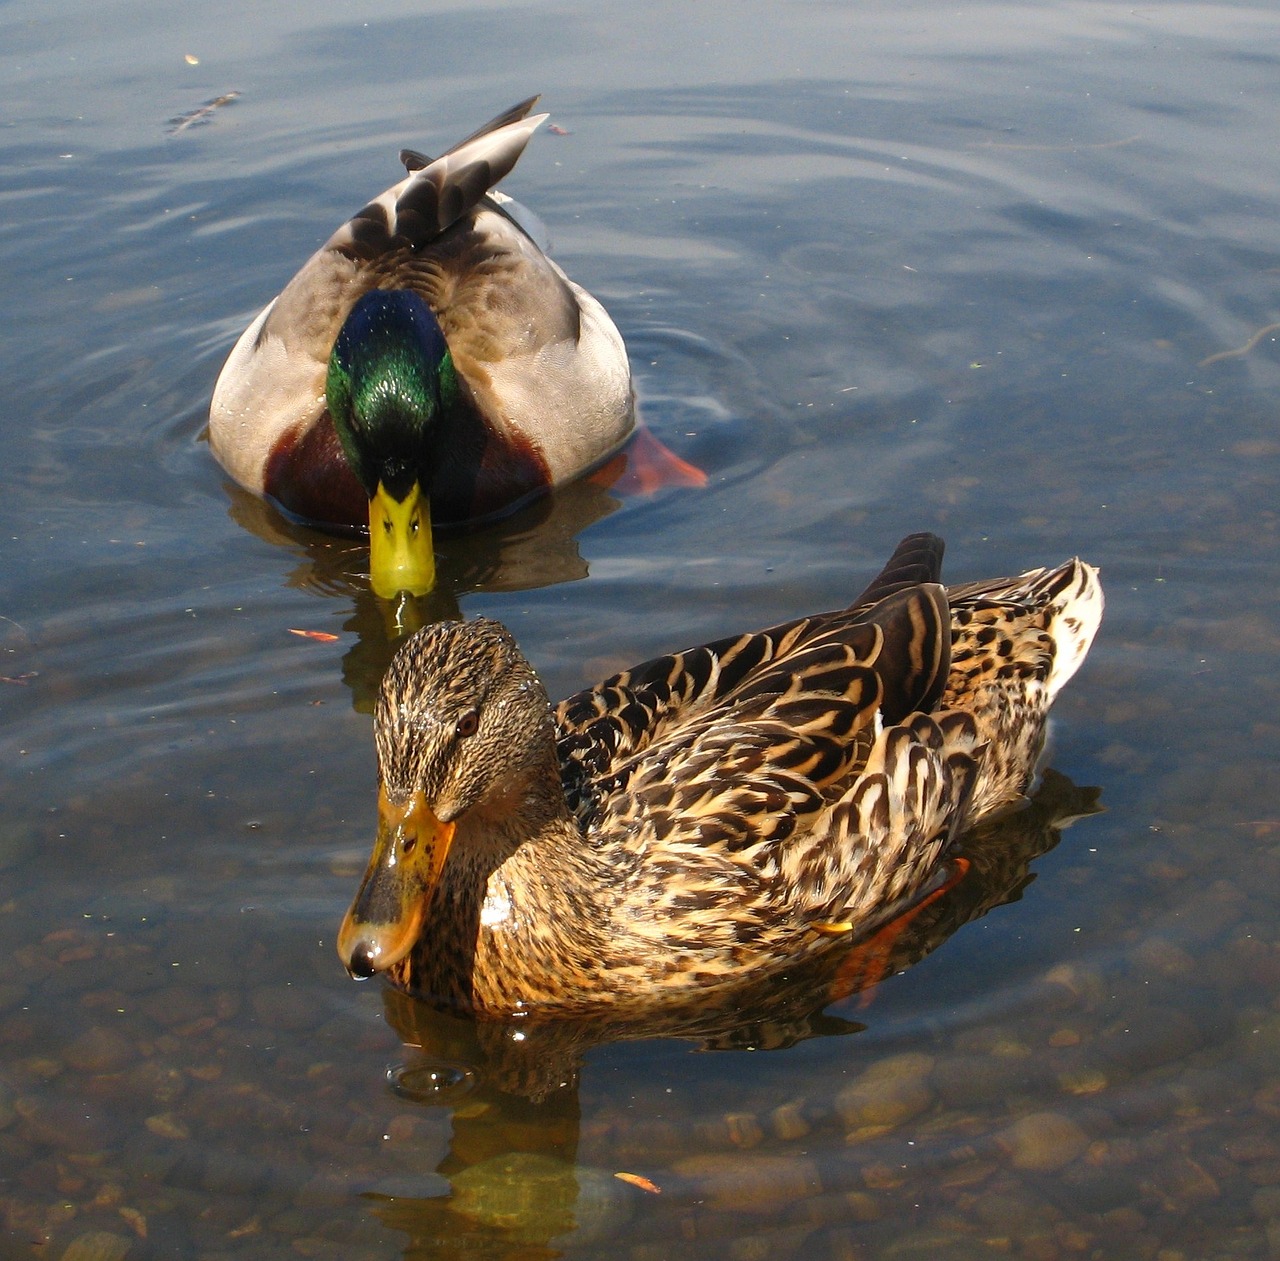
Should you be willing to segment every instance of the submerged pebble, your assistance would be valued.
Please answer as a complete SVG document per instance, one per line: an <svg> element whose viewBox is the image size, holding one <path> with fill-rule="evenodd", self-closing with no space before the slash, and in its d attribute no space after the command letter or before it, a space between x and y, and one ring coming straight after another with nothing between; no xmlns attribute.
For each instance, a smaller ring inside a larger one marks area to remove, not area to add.
<svg viewBox="0 0 1280 1261"><path fill-rule="evenodd" d="M679 1176L690 1181L694 1195L704 1201L709 1209L715 1212L765 1214L778 1211L788 1205L804 1201L821 1191L821 1182L816 1164L807 1158L757 1153L706 1152L691 1155L675 1162L674 1169Z"/></svg>
<svg viewBox="0 0 1280 1261"><path fill-rule="evenodd" d="M1134 962L1140 968L1148 970L1170 979L1177 979L1192 976L1196 970L1196 962L1190 953L1177 944L1162 937L1151 937L1139 945L1134 952Z"/></svg>
<svg viewBox="0 0 1280 1261"><path fill-rule="evenodd" d="M1158 1008L1151 1007L1134 1010L1108 1030L1098 1044L1103 1055L1119 1068L1129 1072L1139 1072L1184 1060L1201 1045L1205 1034L1186 1013L1170 1007Z"/></svg>
<svg viewBox="0 0 1280 1261"><path fill-rule="evenodd" d="M764 1129L755 1115L748 1112L727 1113L725 1120L730 1141L734 1146L744 1149L754 1148L763 1141L765 1134Z"/></svg>
<svg viewBox="0 0 1280 1261"><path fill-rule="evenodd" d="M62 1261L123 1261L128 1256L134 1241L128 1237L106 1231L89 1231L80 1235L71 1242L62 1255Z"/></svg>
<svg viewBox="0 0 1280 1261"><path fill-rule="evenodd" d="M811 1126L804 1113L803 1106L799 1103L787 1103L777 1107L769 1115L770 1127L774 1135L779 1139L786 1141L802 1138L810 1132Z"/></svg>
<svg viewBox="0 0 1280 1261"><path fill-rule="evenodd" d="M1241 1055L1247 1062L1264 1072L1274 1069L1280 1063L1280 1014L1268 1014L1254 1021L1241 1039Z"/></svg>
<svg viewBox="0 0 1280 1261"><path fill-rule="evenodd" d="M514 1152L481 1161L454 1176L451 1211L476 1223L501 1230L505 1239L513 1243L540 1244L571 1231L578 1242L604 1237L618 1229L629 1218L631 1202L622 1183L602 1171L584 1168L542 1153Z"/></svg>
<svg viewBox="0 0 1280 1261"><path fill-rule="evenodd" d="M1251 1208L1256 1216L1265 1221L1280 1221L1280 1186L1271 1186L1259 1189L1251 1198Z"/></svg>
<svg viewBox="0 0 1280 1261"><path fill-rule="evenodd" d="M927 1054L910 1052L890 1057L873 1064L852 1084L839 1092L835 1099L835 1108L845 1126L854 1131L869 1127L893 1128L919 1115L933 1104L935 1096L929 1079L935 1060Z"/></svg>
<svg viewBox="0 0 1280 1261"><path fill-rule="evenodd" d="M65 1048L64 1057L70 1067L82 1073L104 1073L125 1067L136 1058L137 1052L128 1039L120 1031L95 1025L84 1031Z"/></svg>
<svg viewBox="0 0 1280 1261"><path fill-rule="evenodd" d="M1041 1173L1056 1171L1078 1157L1088 1145L1088 1139L1082 1128L1069 1118L1055 1112L1037 1112L1020 1118L998 1135L996 1140L1007 1153L1012 1166L1020 1170Z"/></svg>
<svg viewBox="0 0 1280 1261"><path fill-rule="evenodd" d="M152 1133L162 1138L172 1140L185 1140L191 1138L190 1129L183 1120L171 1112L164 1112L147 1117L145 1121L146 1128Z"/></svg>
<svg viewBox="0 0 1280 1261"><path fill-rule="evenodd" d="M930 1080L943 1105L956 1108L973 1108L996 1102L1003 1102L1015 1096L1034 1097L1042 1093L1052 1079L1051 1065L1043 1058L1019 1055L1007 1056L971 1053L944 1056L939 1058L930 1076Z"/></svg>

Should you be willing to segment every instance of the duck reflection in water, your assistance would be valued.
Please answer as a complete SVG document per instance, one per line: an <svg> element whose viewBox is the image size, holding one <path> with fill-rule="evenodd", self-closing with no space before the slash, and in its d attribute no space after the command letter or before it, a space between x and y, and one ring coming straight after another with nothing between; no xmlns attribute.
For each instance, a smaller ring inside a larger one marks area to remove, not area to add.
<svg viewBox="0 0 1280 1261"><path fill-rule="evenodd" d="M579 1164L579 1081L593 1049L615 1041L684 1038L698 1051L770 1050L780 1052L807 1039L856 1034L873 1018L875 986L919 962L964 926L1002 905L1018 901L1035 878L1032 862L1055 847L1069 823L1100 811L1098 788L1080 787L1050 768L1024 806L982 824L959 840L951 869L957 874L897 932L844 943L801 971L760 984L749 981L715 1000L681 1009L666 1003L625 1019L482 1021L438 1009L390 988L384 991L385 1016L409 1054L387 1074L397 1096L420 1105L452 1108L452 1137L449 1153L436 1169L442 1180L402 1194L368 1193L383 1224L409 1236L404 1257L469 1257L518 1244L521 1257L557 1256L570 1235L575 1245L613 1237L647 1194L644 1188L616 1179L618 1171ZM664 1195L680 1190L663 1178ZM623 1133L610 1145L629 1146Z"/></svg>
<svg viewBox="0 0 1280 1261"><path fill-rule="evenodd" d="M436 586L429 594L386 601L374 595L368 581L368 543L356 537L340 537L293 522L269 503L229 483L230 515L243 529L273 546L287 548L296 558L284 585L351 602L352 610L340 628L357 636L343 658L343 676L358 712L371 713L378 687L397 646L408 633L435 621L460 619L459 597L474 592L506 592L537 589L582 580L588 576L588 563L581 553L579 538L590 526L615 512L633 487L628 451L621 453L594 474L538 500L512 516L475 530L436 531Z"/></svg>

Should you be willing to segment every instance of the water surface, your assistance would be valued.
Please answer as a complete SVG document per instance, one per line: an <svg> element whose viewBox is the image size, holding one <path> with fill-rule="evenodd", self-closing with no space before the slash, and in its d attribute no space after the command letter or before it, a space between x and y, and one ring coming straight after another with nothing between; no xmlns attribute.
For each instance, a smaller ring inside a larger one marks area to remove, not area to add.
<svg viewBox="0 0 1280 1261"><path fill-rule="evenodd" d="M7 770L0 834L0 1196L5 1256L108 1257L1012 1257L1271 1257L1280 1245L1280 814L1277 807L1277 343L1280 264L1279 16L1240 4L549 5L189 7L71 3L0 16L0 72L9 88L0 141L4 493L0 500L0 753ZM562 132L537 136L506 186L544 219L564 267L606 303L629 343L647 424L711 478L707 490L634 498L583 485L492 530L446 539L433 615L490 614L510 624L556 696L658 651L847 601L907 531L943 533L953 580L1017 571L1077 553L1102 567L1109 603L1101 637L1056 710L1049 772L1032 809L970 841L979 873L901 943L880 985L826 1002L821 991L601 1045L590 1027L543 1030L523 1043L346 980L332 942L372 838L374 776L367 705L391 649L387 618L366 589L359 546L299 529L228 485L200 439L214 377L238 331L339 221L396 177L399 146L438 149L537 89ZM180 132L168 121L233 90L238 98Z"/></svg>

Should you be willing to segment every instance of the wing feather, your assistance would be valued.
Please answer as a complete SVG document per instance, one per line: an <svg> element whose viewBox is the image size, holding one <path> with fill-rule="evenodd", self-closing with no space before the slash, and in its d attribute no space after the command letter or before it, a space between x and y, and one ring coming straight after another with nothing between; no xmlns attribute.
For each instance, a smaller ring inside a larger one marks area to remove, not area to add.
<svg viewBox="0 0 1280 1261"><path fill-rule="evenodd" d="M893 722L939 693L946 680L946 600L939 588L925 586L891 595L865 611L845 611L790 622L761 632L654 659L562 702L557 711L562 776L574 813L590 837L628 836L632 844L680 842L737 856L763 875L777 869L776 846L798 832L807 832L848 787L872 751L888 705Z"/></svg>

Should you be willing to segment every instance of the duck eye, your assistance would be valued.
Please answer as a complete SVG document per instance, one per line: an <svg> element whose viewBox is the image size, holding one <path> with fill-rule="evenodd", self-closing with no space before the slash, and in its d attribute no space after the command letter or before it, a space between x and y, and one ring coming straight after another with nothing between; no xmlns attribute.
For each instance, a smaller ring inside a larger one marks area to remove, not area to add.
<svg viewBox="0 0 1280 1261"><path fill-rule="evenodd" d="M459 738L466 738L474 735L478 728L479 720L478 713L474 710L468 710L459 717L455 729L455 735Z"/></svg>

